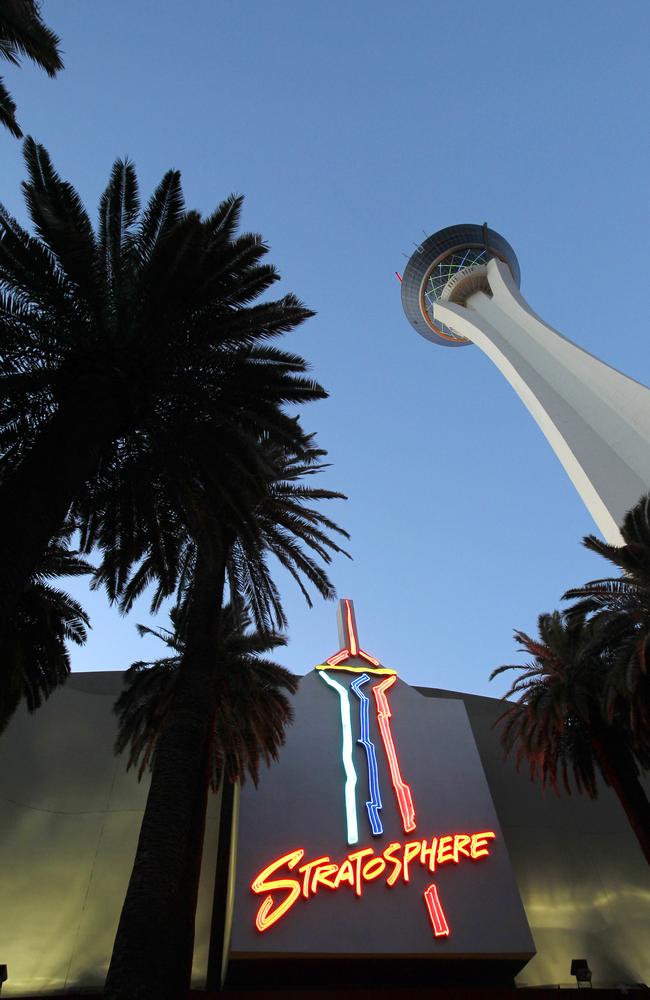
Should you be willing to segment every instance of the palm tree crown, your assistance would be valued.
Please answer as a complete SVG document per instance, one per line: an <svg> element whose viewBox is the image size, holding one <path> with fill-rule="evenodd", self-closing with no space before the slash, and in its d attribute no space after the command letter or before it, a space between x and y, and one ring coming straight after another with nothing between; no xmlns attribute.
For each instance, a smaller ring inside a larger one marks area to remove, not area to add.
<svg viewBox="0 0 650 1000"><path fill-rule="evenodd" d="M564 594L564 599L578 600L567 611L567 615L589 616L603 628L616 634L611 668L607 680L607 701L610 714L614 705L625 704L628 716L627 723L638 744L650 748L650 493L641 499L625 516L621 529L624 545L615 547L590 534L582 541L586 547L604 557L621 571L621 576L593 580Z"/></svg>
<svg viewBox="0 0 650 1000"><path fill-rule="evenodd" d="M607 619L588 619L579 614L566 615L556 612L538 617L539 638L535 639L523 632L514 632L521 649L534 657L527 666L505 665L493 671L491 677L515 668L521 672L504 698L517 697L516 701L508 706L498 722L502 727L502 742L507 754L515 750L517 763L528 761L531 779L539 778L543 785L550 784L557 792L559 781L569 793L572 779L578 791L595 798L598 794L598 774L615 790L646 858L650 864L650 805L638 777L640 770L650 766L648 747L640 743L628 726L625 714L614 701L607 709L606 693L617 636Z"/></svg>
<svg viewBox="0 0 650 1000"><path fill-rule="evenodd" d="M212 483L222 509L234 506L228 480L260 477L259 440L264 437L290 443L301 436L284 407L324 397L324 390L308 376L305 360L274 347L271 341L312 315L294 296L251 304L279 278L274 268L261 262L268 249L257 234L236 235L243 199L231 196L206 219L185 209L178 171L168 172L142 212L133 164L117 161L102 199L96 232L73 187L59 178L46 151L28 138L24 147L29 179L23 188L37 236L29 235L0 207L0 328L5 349L0 364L0 633L48 542L96 481L135 479L144 468L170 494L170 483L182 483L195 524L213 508L189 499L188 487L207 475L205 463L197 466L196 453L212 451ZM129 518L147 517L132 506L140 496L134 485ZM95 509L90 534L96 530L99 514Z"/></svg>
<svg viewBox="0 0 650 1000"><path fill-rule="evenodd" d="M215 672L214 711L208 738L208 782L215 792L224 778L231 782L245 779L247 773L257 785L260 761L270 764L275 759L284 740L285 725L292 720L292 709L287 695L296 692L298 677L282 667L262 655L286 643L281 635L250 631L250 618L240 619L230 604L222 612L221 639L214 653ZM154 661L133 663L125 675L125 689L116 703L119 730L116 747L118 754L129 748L128 767L137 766L139 778L152 765L158 739L169 719L185 644L181 609L176 608L171 612L172 630L137 627L141 635L148 634L158 637L172 650L171 655Z"/></svg>
<svg viewBox="0 0 650 1000"><path fill-rule="evenodd" d="M519 675L503 698L517 700L508 706L498 721L502 728L502 741L507 753L515 752L518 767L524 759L529 764L531 779L537 778L557 790L559 780L569 792L572 773L577 789L593 797L597 795L597 771L590 741L590 724L601 715L601 697L605 667L602 657L602 645L600 631L578 616L567 619L558 611L538 616L538 639L518 630L514 634L520 650L533 658L524 668L518 664L506 664L491 671L490 680L509 670L519 670Z"/></svg>
<svg viewBox="0 0 650 1000"><path fill-rule="evenodd" d="M254 474L226 460L225 470L209 441L206 445L200 434L181 438L184 453L178 464L168 450L166 475L158 474L159 462L142 448L120 475L109 474L99 479L74 508L83 529L83 548L100 547L104 555L93 586L105 586L110 597L125 613L150 584L154 584L151 605L152 614L158 611L164 598L176 590L183 599L195 576L197 551L202 545L213 553L219 549L230 600L242 617L250 614L258 630L285 629L287 624L280 597L268 564L271 556L292 576L311 607L308 583L326 600L336 595L325 568L335 554L349 555L335 539L336 534L347 539L348 534L320 510L321 501L346 498L340 492L308 485L305 480L325 470L324 453L294 420L293 436L298 448L265 440L257 442L257 467ZM188 478L183 474L191 466L196 474ZM201 524L196 523L195 510L202 511ZM207 520L210 531L200 532Z"/></svg>

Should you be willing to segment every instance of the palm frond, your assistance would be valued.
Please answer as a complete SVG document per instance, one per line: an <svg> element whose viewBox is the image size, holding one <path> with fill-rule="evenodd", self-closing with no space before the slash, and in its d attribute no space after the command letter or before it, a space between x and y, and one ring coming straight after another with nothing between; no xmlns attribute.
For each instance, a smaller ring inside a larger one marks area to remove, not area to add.
<svg viewBox="0 0 650 1000"><path fill-rule="evenodd" d="M54 168L47 150L28 136L24 142L23 149L29 180L22 185L30 216L40 238L50 250L66 274L77 287L80 293L90 305L97 306L98 282L96 263L96 244L92 224L79 196L71 184L62 180Z"/></svg>
<svg viewBox="0 0 650 1000"><path fill-rule="evenodd" d="M2 78L0 78L0 124L4 125L11 133L16 138L22 138L23 133L16 119L16 105L6 87Z"/></svg>
<svg viewBox="0 0 650 1000"><path fill-rule="evenodd" d="M0 47L3 56L18 65L18 56L28 57L50 76L54 76L63 66L60 51L61 40L42 20L36 0L4 0L0 14Z"/></svg>
<svg viewBox="0 0 650 1000"><path fill-rule="evenodd" d="M0 733L4 729L20 702L24 701L30 713L38 708L69 675L70 663L67 644L71 642L81 646L86 641L89 618L81 605L68 594L46 582L53 577L91 573L93 568L74 552L67 549L66 544L71 532L67 527L50 545L36 574L25 590L9 623L3 648L3 683L0 687Z"/></svg>
<svg viewBox="0 0 650 1000"><path fill-rule="evenodd" d="M134 165L127 159L118 159L113 166L109 182L100 200L99 215L98 247L105 271L105 283L113 292L113 298L120 293L120 283L123 276L124 267L135 238L134 229L140 209L138 185Z"/></svg>

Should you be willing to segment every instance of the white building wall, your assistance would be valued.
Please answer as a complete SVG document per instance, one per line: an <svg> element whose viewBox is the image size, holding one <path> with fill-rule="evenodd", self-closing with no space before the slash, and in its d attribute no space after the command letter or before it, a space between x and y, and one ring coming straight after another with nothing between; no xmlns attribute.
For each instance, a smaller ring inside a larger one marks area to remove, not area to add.
<svg viewBox="0 0 650 1000"><path fill-rule="evenodd" d="M9 979L2 988L2 1000L103 985L132 866L149 784L148 775L139 783L133 770L126 772L126 755L116 758L113 751L117 728L113 705L122 688L122 672L74 673L33 716L21 706L0 739L0 963L7 963ZM195 988L202 988L205 982L218 830L219 796L211 796L205 842L204 867L197 913L197 937L193 975Z"/></svg>

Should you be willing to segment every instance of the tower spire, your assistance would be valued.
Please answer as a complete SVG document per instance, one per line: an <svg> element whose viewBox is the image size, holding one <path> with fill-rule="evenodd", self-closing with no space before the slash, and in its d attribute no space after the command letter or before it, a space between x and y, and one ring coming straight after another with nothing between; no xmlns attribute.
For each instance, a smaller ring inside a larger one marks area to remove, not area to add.
<svg viewBox="0 0 650 1000"><path fill-rule="evenodd" d="M363 650L359 644L357 627L353 601L348 598L339 600L337 610L337 621L340 647L339 651L325 661L328 666L335 666L353 660L362 659L375 668L381 666L380 661Z"/></svg>

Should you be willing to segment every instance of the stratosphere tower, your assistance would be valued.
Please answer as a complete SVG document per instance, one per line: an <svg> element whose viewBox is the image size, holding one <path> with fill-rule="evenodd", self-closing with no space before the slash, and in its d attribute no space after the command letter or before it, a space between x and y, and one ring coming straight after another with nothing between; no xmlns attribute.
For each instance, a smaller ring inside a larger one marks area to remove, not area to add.
<svg viewBox="0 0 650 1000"><path fill-rule="evenodd" d="M426 238L411 256L401 279L402 308L414 329L432 343L445 347L478 346L501 371L542 430L607 542L620 546L622 540L619 527L626 512L650 489L650 389L589 354L540 319L520 294L520 270L514 250L500 234L484 225L467 224L447 227Z"/></svg>

